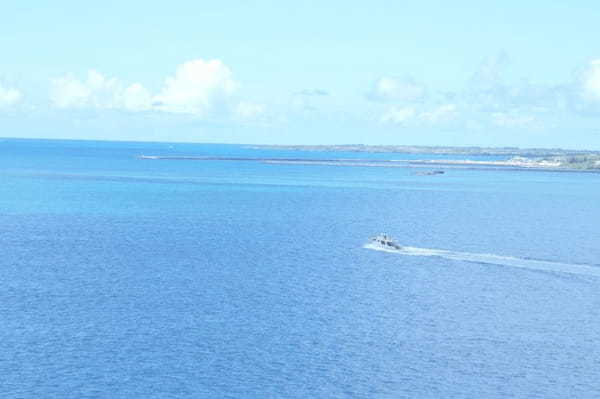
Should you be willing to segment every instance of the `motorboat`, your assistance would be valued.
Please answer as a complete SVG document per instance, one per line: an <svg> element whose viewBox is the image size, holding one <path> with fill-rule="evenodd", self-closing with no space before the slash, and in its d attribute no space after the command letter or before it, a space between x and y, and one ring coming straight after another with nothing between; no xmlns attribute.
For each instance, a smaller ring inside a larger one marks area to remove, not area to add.
<svg viewBox="0 0 600 399"><path fill-rule="evenodd" d="M385 234L381 233L371 238L370 239L371 242L378 245L379 246L386 249L393 249L398 250L402 249L402 246L395 242L393 238Z"/></svg>

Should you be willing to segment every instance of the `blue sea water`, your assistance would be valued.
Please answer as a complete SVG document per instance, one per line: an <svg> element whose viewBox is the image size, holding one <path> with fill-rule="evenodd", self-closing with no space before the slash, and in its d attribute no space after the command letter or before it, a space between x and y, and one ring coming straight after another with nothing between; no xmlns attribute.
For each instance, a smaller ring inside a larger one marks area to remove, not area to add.
<svg viewBox="0 0 600 399"><path fill-rule="evenodd" d="M28 140L0 139L0 398L335 398L339 397L374 398L600 398L600 277L590 271L600 270L600 175L586 173L453 169L440 176L419 176L410 168L344 167L321 165L277 165L248 161L186 161L137 159L139 155L254 157L414 159L423 155L294 152L225 145ZM364 249L368 237L382 231L392 234L401 243L428 253L426 257Z"/></svg>

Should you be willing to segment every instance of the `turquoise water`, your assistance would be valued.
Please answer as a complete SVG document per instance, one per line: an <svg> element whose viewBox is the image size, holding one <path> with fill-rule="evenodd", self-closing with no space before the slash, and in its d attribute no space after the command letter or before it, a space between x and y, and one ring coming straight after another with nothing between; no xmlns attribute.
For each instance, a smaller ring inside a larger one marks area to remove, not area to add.
<svg viewBox="0 0 600 399"><path fill-rule="evenodd" d="M600 187L598 174L495 170L447 169L443 176L418 176L413 168L347 167L319 165L276 165L250 161L185 161L136 159L140 155L157 155L329 159L333 158L422 159L423 155L318 153L250 149L244 146L27 140L0 140L0 377L0 396L9 398L350 397L410 398L471 397L600 397L600 235ZM383 230L420 254L387 253L364 248L367 238Z"/></svg>

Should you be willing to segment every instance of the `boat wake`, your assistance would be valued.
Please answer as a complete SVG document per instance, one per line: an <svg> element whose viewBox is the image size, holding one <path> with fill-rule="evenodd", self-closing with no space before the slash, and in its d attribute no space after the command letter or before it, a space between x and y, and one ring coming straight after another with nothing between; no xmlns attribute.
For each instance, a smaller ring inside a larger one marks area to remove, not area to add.
<svg viewBox="0 0 600 399"><path fill-rule="evenodd" d="M499 265L534 270L584 275L600 277L600 267L591 265L564 263L558 262L522 258L489 254L473 253L433 249L413 247L403 247L399 250L384 248L375 244L368 243L363 247L366 248L379 251L395 253L407 256L417 256L438 257L448 259L477 263Z"/></svg>

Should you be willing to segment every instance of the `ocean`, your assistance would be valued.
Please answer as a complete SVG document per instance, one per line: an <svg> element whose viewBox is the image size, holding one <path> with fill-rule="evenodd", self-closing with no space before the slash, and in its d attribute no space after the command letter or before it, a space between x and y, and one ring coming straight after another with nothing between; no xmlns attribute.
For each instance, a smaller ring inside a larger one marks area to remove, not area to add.
<svg viewBox="0 0 600 399"><path fill-rule="evenodd" d="M419 169L406 167L337 166L325 163L263 163L251 159L264 158L403 160L445 156L287 151L236 145L0 139L0 397L5 398L549 398L600 398L600 174L502 169L444 168L444 175L419 175ZM379 251L368 247L368 238L383 231L408 248L404 251ZM235 160L189 160L139 159L139 155L239 158Z"/></svg>

